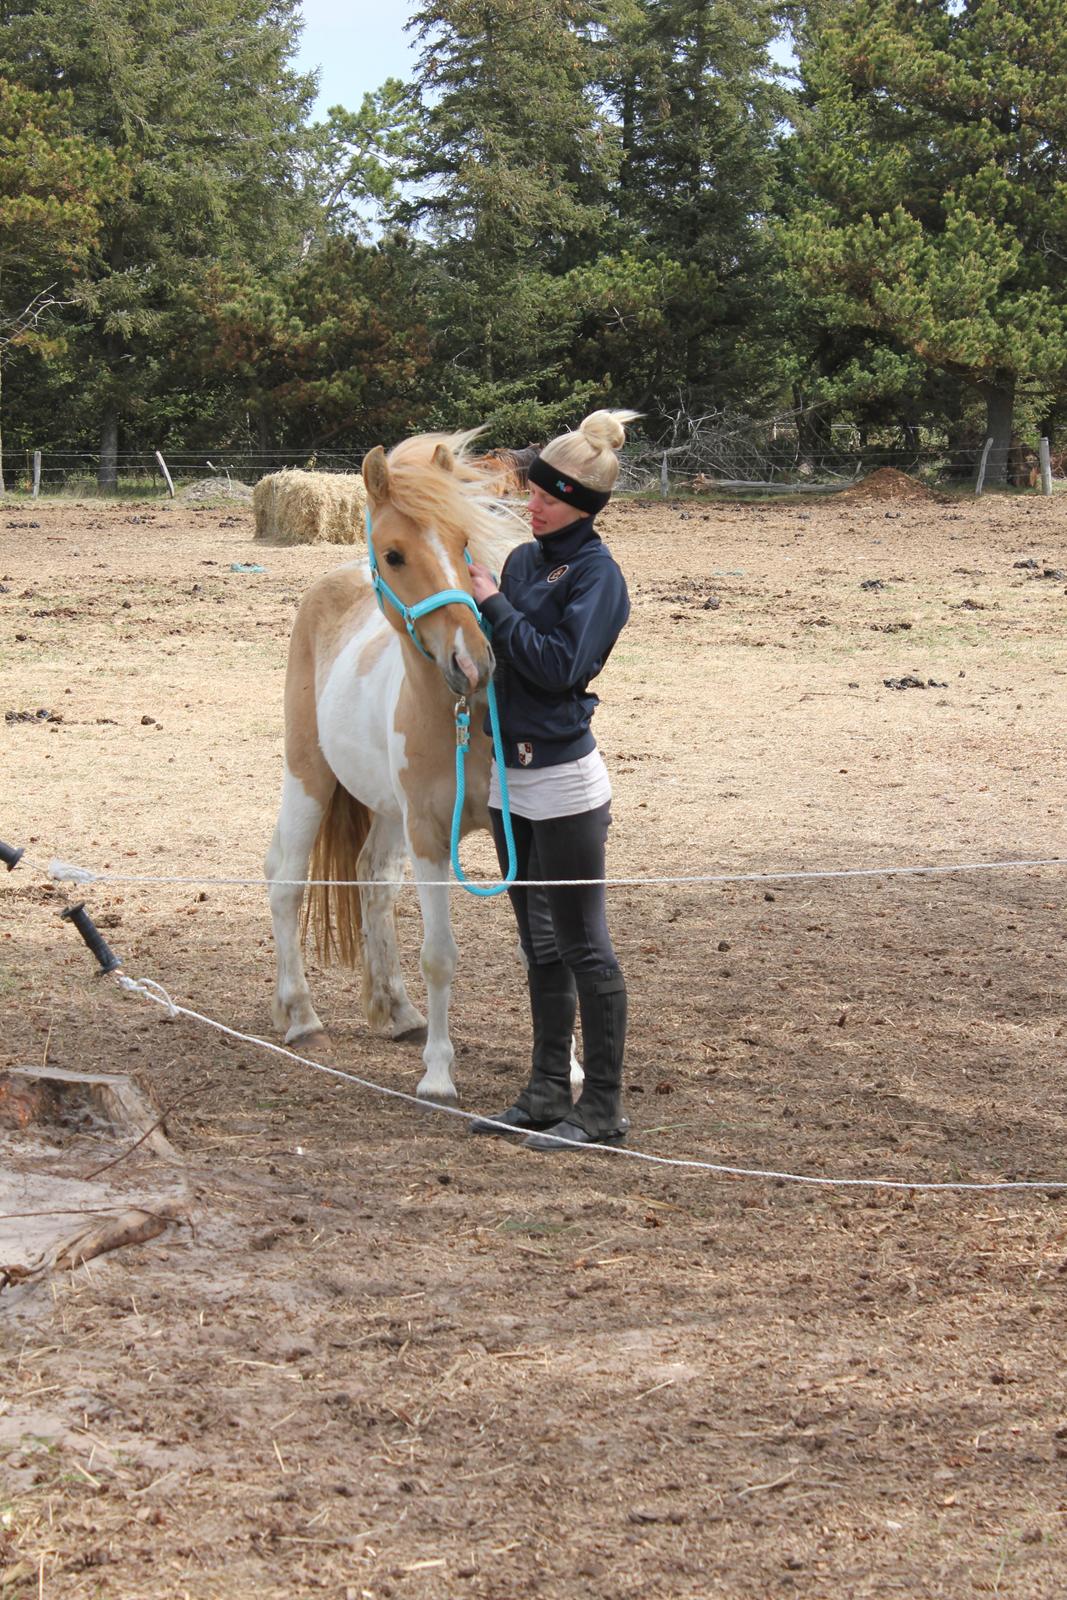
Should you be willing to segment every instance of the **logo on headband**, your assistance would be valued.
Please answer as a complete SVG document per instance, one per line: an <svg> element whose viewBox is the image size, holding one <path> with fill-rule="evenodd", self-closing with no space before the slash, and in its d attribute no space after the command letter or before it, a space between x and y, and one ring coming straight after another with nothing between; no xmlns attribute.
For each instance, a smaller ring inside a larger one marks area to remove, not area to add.
<svg viewBox="0 0 1067 1600"><path fill-rule="evenodd" d="M555 487L563 494L569 494L573 493L573 485L566 483L561 479L558 479Z"/></svg>

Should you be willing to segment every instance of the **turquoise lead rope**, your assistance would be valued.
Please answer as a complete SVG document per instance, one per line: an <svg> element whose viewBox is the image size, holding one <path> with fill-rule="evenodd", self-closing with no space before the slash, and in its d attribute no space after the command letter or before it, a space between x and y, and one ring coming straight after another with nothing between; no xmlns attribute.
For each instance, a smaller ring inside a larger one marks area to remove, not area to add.
<svg viewBox="0 0 1067 1600"><path fill-rule="evenodd" d="M456 732L456 798L451 831L451 862L457 881L471 894L484 898L496 896L508 889L517 876L517 855L512 825L501 734L494 686L490 679L487 692L491 729L501 795L501 812L508 854L507 872L501 883L495 886L484 886L471 883L465 876L459 858L462 813L465 800L465 760L469 748L471 720L465 697L458 700L455 710ZM489 625L483 621L481 625L489 638Z"/></svg>
<svg viewBox="0 0 1067 1600"><path fill-rule="evenodd" d="M466 697L460 697L455 707L456 747L456 795L451 828L451 862L456 879L471 894L485 899L506 892L517 876L517 854L513 832L495 688L490 679L487 695L494 754L497 763L501 797L502 818L508 855L507 871L503 880L495 887L471 883L464 874L459 857L462 817L466 794L465 762L470 745L471 719ZM440 591L409 608L395 593L380 574L373 543L371 516L368 508L365 515L370 572L380 610L384 613L384 601L388 601L401 615L412 642L427 659L432 659L422 644L415 625L421 617L448 604L464 604L472 610L484 635L491 640L492 630L470 593L456 589Z"/></svg>

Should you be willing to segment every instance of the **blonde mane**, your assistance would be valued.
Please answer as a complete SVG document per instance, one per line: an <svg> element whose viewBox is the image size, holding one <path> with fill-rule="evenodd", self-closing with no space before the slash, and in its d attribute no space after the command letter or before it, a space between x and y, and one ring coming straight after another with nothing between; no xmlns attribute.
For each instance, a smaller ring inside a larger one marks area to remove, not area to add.
<svg viewBox="0 0 1067 1600"><path fill-rule="evenodd" d="M473 558L499 573L510 550L532 536L519 512L491 492L489 471L468 449L481 428L451 434L437 433L414 436L398 443L388 454L390 500L399 512L423 527L435 526L463 534ZM442 444L453 454L454 471L444 471L432 461L435 450Z"/></svg>

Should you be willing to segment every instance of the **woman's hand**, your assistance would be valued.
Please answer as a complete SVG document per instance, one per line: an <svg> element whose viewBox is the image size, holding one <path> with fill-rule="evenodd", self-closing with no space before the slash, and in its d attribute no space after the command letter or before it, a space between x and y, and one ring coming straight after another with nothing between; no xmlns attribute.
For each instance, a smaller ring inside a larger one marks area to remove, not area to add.
<svg viewBox="0 0 1067 1600"><path fill-rule="evenodd" d="M472 561L468 570L471 581L472 590L475 600L480 604L494 594L499 592L498 586L489 569L483 564L477 561Z"/></svg>

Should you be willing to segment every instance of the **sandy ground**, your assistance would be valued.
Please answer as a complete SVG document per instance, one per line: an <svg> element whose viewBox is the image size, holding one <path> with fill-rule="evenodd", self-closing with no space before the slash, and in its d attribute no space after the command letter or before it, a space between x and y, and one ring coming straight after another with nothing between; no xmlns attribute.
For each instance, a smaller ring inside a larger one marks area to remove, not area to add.
<svg viewBox="0 0 1067 1600"><path fill-rule="evenodd" d="M1067 1584L1067 1411L1062 1380L1067 1194L1048 1189L946 1194L729 1177L602 1156L539 1158L180 1020L98 978L39 866L53 856L111 871L196 881L91 886L83 896L130 971L231 1027L270 1037L271 945L263 890L203 882L258 875L278 795L284 655L296 596L343 552L256 546L247 509L8 503L0 507L0 631L4 724L0 834L28 856L0 885L0 1062L128 1072L156 1099L185 1165L177 1172L140 1146L85 1189L78 1182L130 1147L93 1123L8 1134L6 1204L4 1266L41 1222L11 1212L183 1192L180 1216L157 1239L0 1292L0 1595L9 1600L547 1597L1061 1597ZM859 868L1064 857L1067 500L1017 496L945 503L891 496L796 504L618 505L602 523L632 586L634 617L603 677L597 729L616 788L611 869L632 876ZM634 1150L790 1174L925 1181L1067 1180L1063 868L617 889L610 908L633 1007L627 1089ZM457 898L456 1076L467 1109L498 1108L521 1079L528 1038L507 908ZM339 1064L392 1088L414 1089L419 1050L370 1037L349 976L312 970ZM416 989L418 919L410 894L400 905L403 951Z"/></svg>

